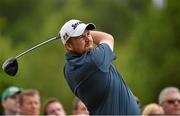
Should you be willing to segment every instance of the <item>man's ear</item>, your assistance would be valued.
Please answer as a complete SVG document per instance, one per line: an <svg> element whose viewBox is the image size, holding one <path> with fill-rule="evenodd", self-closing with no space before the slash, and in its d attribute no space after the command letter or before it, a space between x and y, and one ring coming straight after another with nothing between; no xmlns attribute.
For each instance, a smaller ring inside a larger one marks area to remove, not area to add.
<svg viewBox="0 0 180 116"><path fill-rule="evenodd" d="M65 47L67 50L68 51L72 51L73 49L71 43L65 43Z"/></svg>

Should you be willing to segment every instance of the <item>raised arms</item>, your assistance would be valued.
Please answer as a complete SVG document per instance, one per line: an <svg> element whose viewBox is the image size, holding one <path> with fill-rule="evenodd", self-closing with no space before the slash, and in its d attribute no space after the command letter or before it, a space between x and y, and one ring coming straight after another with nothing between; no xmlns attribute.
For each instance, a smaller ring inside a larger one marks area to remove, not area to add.
<svg viewBox="0 0 180 116"><path fill-rule="evenodd" d="M94 42L94 44L98 45L99 44L104 43L108 44L112 51L113 51L114 45L114 40L113 36L107 33L98 31L90 31L91 34Z"/></svg>

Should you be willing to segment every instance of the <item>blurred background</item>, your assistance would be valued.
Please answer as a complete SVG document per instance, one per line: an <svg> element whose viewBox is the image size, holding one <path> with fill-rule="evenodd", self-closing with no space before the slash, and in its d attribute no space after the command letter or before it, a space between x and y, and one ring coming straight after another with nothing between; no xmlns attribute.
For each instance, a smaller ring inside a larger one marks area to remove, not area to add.
<svg viewBox="0 0 180 116"><path fill-rule="evenodd" d="M62 25L68 20L73 18L83 20L85 23L92 22L96 24L96 30L104 31L113 35L115 39L115 52L118 58L113 62L124 77L124 79L133 92L140 100L142 107L151 102L157 102L159 93L164 87L173 86L180 88L180 8L180 0L0 0L0 62L1 66L7 58L15 56L39 43L57 35ZM37 49L25 56L18 59L19 67L19 71L15 77L11 77L5 74L1 68L0 71L0 95L7 86L16 86L27 89L32 88L40 91L42 105L47 98L52 97L57 97L63 104L68 114L71 114L72 108L72 101L74 96L68 87L63 74L63 67L65 63L65 59L64 57L65 51L60 40L59 39Z"/></svg>

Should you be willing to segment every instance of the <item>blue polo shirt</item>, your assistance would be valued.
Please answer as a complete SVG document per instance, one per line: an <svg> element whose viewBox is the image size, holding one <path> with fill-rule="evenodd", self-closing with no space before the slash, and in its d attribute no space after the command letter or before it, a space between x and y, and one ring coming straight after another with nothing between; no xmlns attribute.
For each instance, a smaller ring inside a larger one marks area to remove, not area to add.
<svg viewBox="0 0 180 116"><path fill-rule="evenodd" d="M103 43L94 48L89 52L85 54L81 55L72 54L68 53L66 54L66 58L67 62L64 67L64 74L70 88L74 94L82 100L87 107L91 115L138 115L140 114L140 110L134 97L134 96L130 90L125 83L122 77L112 63L112 62L115 58L115 55L107 44Z"/></svg>

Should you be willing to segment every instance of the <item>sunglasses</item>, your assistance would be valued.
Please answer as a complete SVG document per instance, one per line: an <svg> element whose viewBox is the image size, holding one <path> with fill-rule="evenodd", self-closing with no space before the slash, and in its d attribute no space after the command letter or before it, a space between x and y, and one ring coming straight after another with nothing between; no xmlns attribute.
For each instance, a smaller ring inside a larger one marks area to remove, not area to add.
<svg viewBox="0 0 180 116"><path fill-rule="evenodd" d="M179 104L180 104L180 100L176 99L174 100L167 100L165 101L169 104L175 104L177 102Z"/></svg>

